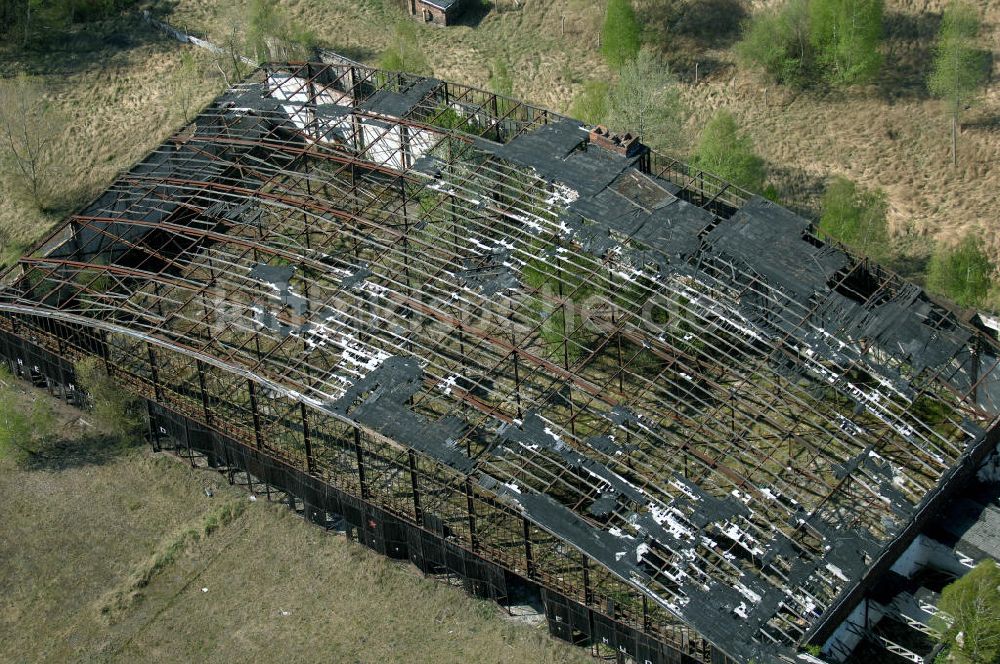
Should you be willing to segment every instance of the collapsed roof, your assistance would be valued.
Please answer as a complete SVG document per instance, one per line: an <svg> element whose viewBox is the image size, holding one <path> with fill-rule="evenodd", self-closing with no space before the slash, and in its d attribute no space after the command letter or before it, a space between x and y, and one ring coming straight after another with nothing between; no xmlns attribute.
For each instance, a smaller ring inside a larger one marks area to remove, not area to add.
<svg viewBox="0 0 1000 664"><path fill-rule="evenodd" d="M1000 409L997 350L987 338L929 299L919 288L817 237L808 222L784 208L654 153L620 154L589 141L589 128L569 118L452 83L350 65L316 63L266 66L227 92L66 223L7 274L0 310L57 319L149 342L260 383L265 391L362 427L439 462L593 560L735 659L792 651L843 612L874 565L904 538L953 475L986 448Z"/></svg>

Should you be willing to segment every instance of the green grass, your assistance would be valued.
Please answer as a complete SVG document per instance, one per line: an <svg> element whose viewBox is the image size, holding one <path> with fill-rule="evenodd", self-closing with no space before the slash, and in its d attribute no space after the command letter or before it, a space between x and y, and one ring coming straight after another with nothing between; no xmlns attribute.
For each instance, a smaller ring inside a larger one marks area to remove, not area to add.
<svg viewBox="0 0 1000 664"><path fill-rule="evenodd" d="M124 582L99 600L99 612L107 619L114 620L130 608L142 598L142 590L148 586L158 574L165 570L200 540L211 535L220 528L231 523L242 514L248 503L238 499L232 499L197 517L192 523L186 524L173 535L164 540L151 557L136 567Z"/></svg>
<svg viewBox="0 0 1000 664"><path fill-rule="evenodd" d="M66 446L66 458L28 469L0 461L0 562L0 637L4 661L17 662L234 662L238 661L351 662L590 662L587 652L558 642L542 627L510 622L496 605L469 597L460 589L422 576L408 564L389 561L362 546L309 525L285 507L261 498L255 502L213 470L193 470L178 459L133 446L113 456L83 453L75 454ZM53 401L60 428L71 439L88 431L79 412ZM22 399L50 398L39 391L25 387Z"/></svg>

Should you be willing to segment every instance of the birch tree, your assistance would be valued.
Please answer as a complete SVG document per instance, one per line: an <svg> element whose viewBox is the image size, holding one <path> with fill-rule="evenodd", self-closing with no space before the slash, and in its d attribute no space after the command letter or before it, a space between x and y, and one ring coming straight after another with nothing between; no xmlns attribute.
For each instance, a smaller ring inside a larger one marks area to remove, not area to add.
<svg viewBox="0 0 1000 664"><path fill-rule="evenodd" d="M683 110L676 82L667 65L648 49L642 49L634 60L627 63L621 68L618 79L610 88L607 100L607 124L613 130L623 132L627 131L639 136L646 144L659 148L677 147L680 143Z"/></svg>
<svg viewBox="0 0 1000 664"><path fill-rule="evenodd" d="M984 52L976 47L975 41L980 29L980 20L976 7L961 0L953 0L945 10L936 46L933 68L927 84L930 92L944 101L951 116L951 149L953 165L957 163L957 138L960 113L974 98L986 80L987 72Z"/></svg>

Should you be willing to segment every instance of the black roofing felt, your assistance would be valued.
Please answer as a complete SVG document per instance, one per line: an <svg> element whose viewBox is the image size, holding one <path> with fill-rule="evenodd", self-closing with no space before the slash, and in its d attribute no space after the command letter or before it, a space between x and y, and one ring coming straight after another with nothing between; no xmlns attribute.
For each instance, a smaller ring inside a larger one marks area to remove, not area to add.
<svg viewBox="0 0 1000 664"><path fill-rule="evenodd" d="M510 162L533 168L546 180L560 183L579 190L598 191L607 186L623 172L637 164L637 158L629 158L598 148L582 150L588 139L588 131L580 123L569 120L559 120L517 137L506 144L500 146L484 140L478 143L499 157Z"/></svg>
<svg viewBox="0 0 1000 664"><path fill-rule="evenodd" d="M842 367L862 358L867 348L878 348L877 362L869 360L871 374L912 399L917 393L896 367L902 365L941 372L940 379L962 393L978 383L974 401L989 413L1000 413L1000 380L983 378L996 362L995 352L985 348L974 357L968 347L972 332L926 298L919 288L898 281L879 298L867 299L835 285L858 261L811 236L806 219L756 196L727 220L685 201L679 186L639 171L638 161L588 144L586 128L563 118L517 136L505 144L465 135L484 156L527 168L545 182L538 187L562 222L560 240L581 254L602 258L612 249L637 267L653 266L709 285L691 303L705 318L744 319L755 335L744 347L762 354L774 347ZM652 574L637 545L654 545L678 554L679 589L689 601L668 609L729 653L745 658L768 656L760 635L781 606L832 564L845 576L844 592L858 584L880 552L911 522L916 506L900 494L893 465L869 447L830 463L839 479L863 473L885 507L888 522L879 538L822 512L771 495L768 502L743 503L737 492L718 495L708 474L696 481L675 473L657 479L682 488L664 504L685 522L686 534L654 516L651 496L615 472L614 457L628 449L626 441L595 435L572 447L546 429L545 413L527 409L512 425L493 420L499 445L489 453L501 456L516 448L543 451L563 468L599 483L599 496L584 511L593 516L619 515L635 529L636 538L620 536L593 523L546 493L518 489L495 479L454 443L470 428L460 409L434 420L414 412L410 405L428 378L418 355L395 354L350 380L345 392L321 406L456 469L523 510L524 515L661 602L645 584ZM772 528L749 546L734 534L730 548L751 551L755 569L739 577L748 594L718 580L704 581L684 561L702 538L713 537L749 514L749 503ZM93 214L167 224L184 208L185 188L154 184L155 204L143 203L150 188L131 186L109 190L89 208ZM190 144L154 153L132 171L151 178L212 182L226 175L209 151L218 147L196 137ZM483 300L520 285L509 249L487 249L466 254L453 276ZM364 122L392 126L393 118L405 117L440 85L436 79L421 79L397 91L385 88L360 103ZM270 113L283 128L292 121L283 105L251 92L222 98L227 107L252 111L235 119L234 129L253 140L270 127L254 113ZM271 286L283 304L303 313L307 303L290 287L291 267L254 264L248 277ZM247 223L258 213L250 200L237 201L223 198L200 214L224 224ZM804 524L831 546L808 559L778 526ZM380 269L366 264L353 267L337 279L345 297L364 297L363 287ZM425 174L430 187L447 182L448 170L428 154L418 158L411 172ZM655 425L621 404L603 415L613 423L630 422L636 431ZM76 246L63 249L81 255L79 244L94 243L92 254L108 251L102 233L82 228L75 234ZM776 353L770 368L794 380L806 377L808 370ZM339 119L354 112L350 106L327 104L315 108L320 119ZM740 294L731 310L724 310L707 294L708 288ZM864 435L857 424L829 421L829 435ZM285 336L293 332L268 313L258 324ZM779 559L790 564L779 576L757 572ZM117 229L121 246L145 230ZM735 612L750 594L761 597L739 617ZM966 430L971 438L984 432L971 422ZM897 430L901 450L909 434ZM318 309L320 320L337 312ZM858 413L867 405L857 397Z"/></svg>
<svg viewBox="0 0 1000 664"><path fill-rule="evenodd" d="M403 91L399 92L383 89L378 91L370 97L359 104L359 108L383 115L400 118L408 115L410 111L432 92L441 83L437 79L427 78L415 82Z"/></svg>

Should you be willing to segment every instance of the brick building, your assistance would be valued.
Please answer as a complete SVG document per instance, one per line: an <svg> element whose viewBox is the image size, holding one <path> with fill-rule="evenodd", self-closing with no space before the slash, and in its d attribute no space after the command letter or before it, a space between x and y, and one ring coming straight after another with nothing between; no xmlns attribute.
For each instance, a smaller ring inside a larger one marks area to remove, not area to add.
<svg viewBox="0 0 1000 664"><path fill-rule="evenodd" d="M419 20L437 25L446 26L454 23L467 4L469 0L407 0L407 6L410 14Z"/></svg>

